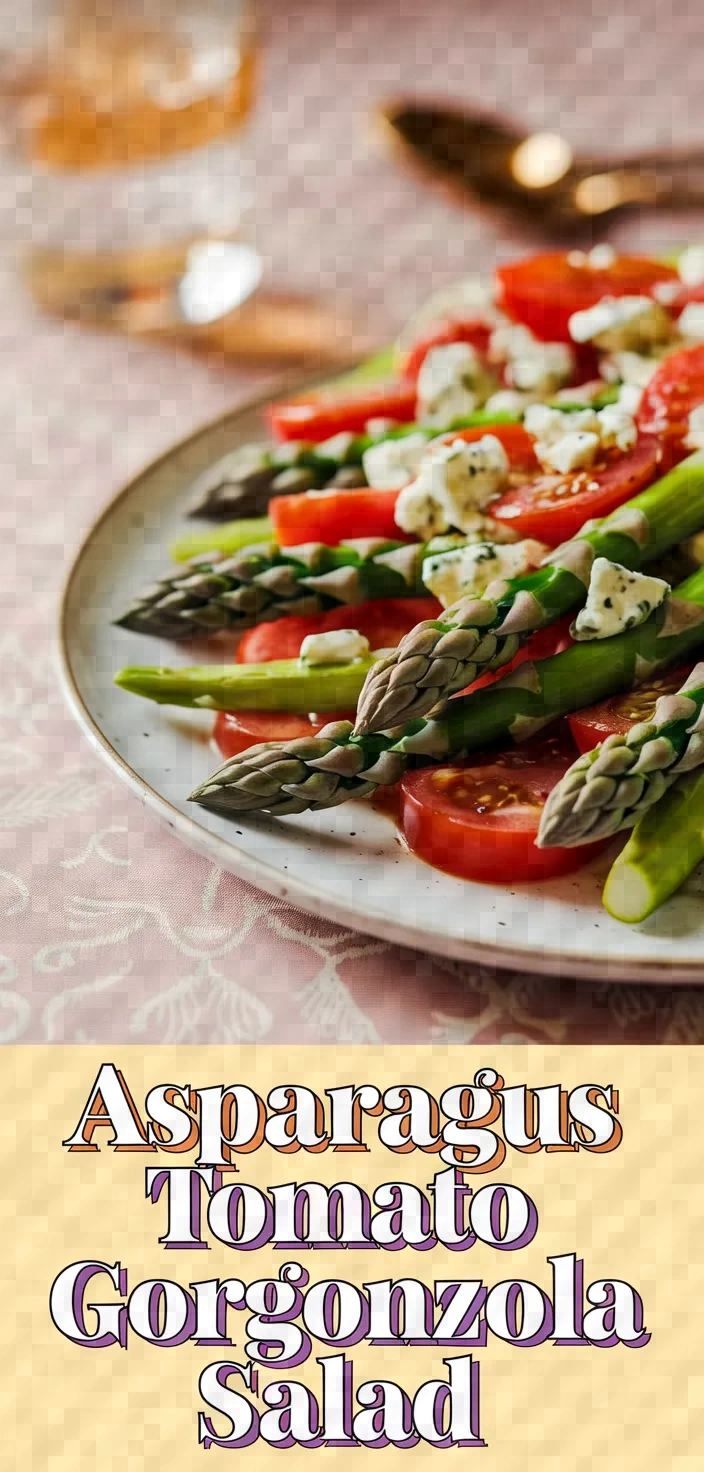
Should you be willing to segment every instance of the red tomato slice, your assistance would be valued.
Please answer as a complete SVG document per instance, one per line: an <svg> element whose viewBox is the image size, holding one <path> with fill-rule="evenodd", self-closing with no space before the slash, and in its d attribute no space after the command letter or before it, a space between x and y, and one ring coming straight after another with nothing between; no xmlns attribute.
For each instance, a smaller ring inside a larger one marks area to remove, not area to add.
<svg viewBox="0 0 704 1472"><path fill-rule="evenodd" d="M513 660L496 670L487 671L465 690L461 694L472 692L494 683L528 661L538 661L562 652L571 646L573 642L569 631L573 618L573 614L567 614L561 619L537 631L519 649Z"/></svg>
<svg viewBox="0 0 704 1472"><path fill-rule="evenodd" d="M535 846L542 810L549 793L576 757L571 745L561 733L519 747L438 767L424 768L406 775L400 783L400 827L410 851L433 866L461 878L496 883L518 883L549 878L578 869L604 847L603 843L568 849L539 849Z"/></svg>
<svg viewBox="0 0 704 1472"><path fill-rule="evenodd" d="M279 441L303 440L318 443L341 432L362 433L369 419L380 418L410 423L416 416L416 394L414 386L407 382L393 383L365 386L355 390L349 389L344 392L332 390L276 403L268 407L267 418L272 432Z"/></svg>
<svg viewBox="0 0 704 1472"><path fill-rule="evenodd" d="M629 692L619 694L570 715L567 719L575 742L581 752L589 751L612 734L625 735L637 722L650 721L659 695L674 693L679 689L695 665L689 664L673 670L667 670Z"/></svg>
<svg viewBox="0 0 704 1472"><path fill-rule="evenodd" d="M679 448L688 431L689 412L704 402L704 343L672 354L664 359L645 388L637 417L640 429L646 433L662 436L667 443Z"/></svg>
<svg viewBox="0 0 704 1472"><path fill-rule="evenodd" d="M291 616L257 626L246 632L239 643L236 660L241 663L263 663L276 659L297 658L304 636L352 626L368 638L371 649L395 647L419 622L438 617L442 606L432 597L409 598L372 600L352 607L345 606L307 617Z"/></svg>
<svg viewBox="0 0 704 1472"><path fill-rule="evenodd" d="M536 255L497 269L498 303L511 318L525 325L539 338L546 341L570 341L568 322L574 312L590 307L606 296L650 295L655 284L678 279L676 270L645 257L625 255L618 256L610 267L600 269L592 267L586 257L583 264L575 264L575 253L553 252Z"/></svg>
<svg viewBox="0 0 704 1472"><path fill-rule="evenodd" d="M409 351L403 361L402 370L405 381L416 384L419 372L427 353L435 347L444 346L463 341L474 347L480 355L484 356L488 349L491 330L489 325L479 319L459 320L448 318L431 324Z"/></svg>
<svg viewBox="0 0 704 1472"><path fill-rule="evenodd" d="M354 718L349 713L321 715L319 719L315 716L244 711L246 712L219 712L216 717L213 735L219 749L225 759L232 757L261 742L296 739L305 736L316 735L325 725L334 720Z"/></svg>
<svg viewBox="0 0 704 1472"><path fill-rule="evenodd" d="M659 442L652 437L641 435L634 449L626 454L611 450L592 468L565 474L545 473L508 492L490 507L492 517L509 525L522 537L536 538L554 546L574 536L588 519L605 516L646 487L660 471L662 454Z"/></svg>
<svg viewBox="0 0 704 1472"><path fill-rule="evenodd" d="M273 526L274 538L280 547L294 547L310 542L322 542L332 547L348 539L376 537L397 541L412 540L397 527L394 516L399 490L384 491L368 488L338 490L333 487L329 490L277 496L269 504L269 515Z"/></svg>

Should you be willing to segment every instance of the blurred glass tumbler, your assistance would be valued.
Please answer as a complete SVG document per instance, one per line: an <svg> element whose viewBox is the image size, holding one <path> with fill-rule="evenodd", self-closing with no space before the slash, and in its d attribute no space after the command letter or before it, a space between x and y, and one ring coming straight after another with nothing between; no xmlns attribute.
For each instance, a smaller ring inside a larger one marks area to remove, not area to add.
<svg viewBox="0 0 704 1472"><path fill-rule="evenodd" d="M4 163L14 177L14 233L21 248L23 273L36 302L52 313L139 334L157 334L247 356L350 356L354 350L344 324L321 304L293 295L259 289L263 264L257 250L239 232L253 192L252 164L242 144L243 128L253 108L257 62L257 38L251 0L25 0L29 9L1 20L8 43L0 58Z"/></svg>
<svg viewBox="0 0 704 1472"><path fill-rule="evenodd" d="M18 222L27 243L86 251L142 249L206 236L231 235L239 226L249 190L244 153L237 135L252 109L257 51L252 12L246 0L68 0L64 5L45 3L33 6L35 86L28 74L27 93L18 113L24 153L30 156L33 171L25 210Z"/></svg>

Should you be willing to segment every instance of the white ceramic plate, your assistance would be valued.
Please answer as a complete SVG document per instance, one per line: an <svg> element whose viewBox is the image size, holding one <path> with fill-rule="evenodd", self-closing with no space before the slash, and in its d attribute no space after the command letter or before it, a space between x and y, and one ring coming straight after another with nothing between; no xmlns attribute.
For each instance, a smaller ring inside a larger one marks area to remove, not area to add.
<svg viewBox="0 0 704 1472"><path fill-rule="evenodd" d="M126 664L185 664L219 656L212 646L201 652L149 640L113 627L111 621L128 603L132 594L153 581L168 561L167 543L184 530L184 511L194 476L236 443L264 437L261 402L239 411L199 432L147 469L115 498L88 534L69 574L61 611L61 659L64 688L74 715L94 748L112 770L184 842L228 870L310 912L377 936L439 954L536 971L608 979L671 983L704 981L704 882L697 877L652 920L634 929L614 922L600 906L600 890L606 861L551 885L486 886L454 880L418 862L401 848L390 820L359 801L331 811L276 821L264 818L228 822L187 803L187 793L219 763L207 740L211 718L142 702L113 686L112 673Z"/></svg>

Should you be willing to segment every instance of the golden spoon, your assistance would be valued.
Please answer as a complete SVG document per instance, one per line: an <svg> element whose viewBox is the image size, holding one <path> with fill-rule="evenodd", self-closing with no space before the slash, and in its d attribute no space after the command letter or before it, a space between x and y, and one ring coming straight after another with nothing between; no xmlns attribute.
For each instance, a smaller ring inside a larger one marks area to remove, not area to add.
<svg viewBox="0 0 704 1472"><path fill-rule="evenodd" d="M412 97L398 97L382 106L377 114L382 138L394 157L465 205L478 205L522 215L526 223L553 233L574 233L602 227L605 221L626 207L687 208L704 206L704 149L665 150L621 158L576 156L566 139L554 132L526 133L501 118L443 103L426 102Z"/></svg>

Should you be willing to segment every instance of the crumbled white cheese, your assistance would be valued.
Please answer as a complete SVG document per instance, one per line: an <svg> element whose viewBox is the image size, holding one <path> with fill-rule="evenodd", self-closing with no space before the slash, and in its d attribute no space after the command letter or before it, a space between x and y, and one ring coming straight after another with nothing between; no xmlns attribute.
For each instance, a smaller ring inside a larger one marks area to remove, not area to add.
<svg viewBox="0 0 704 1472"><path fill-rule="evenodd" d="M483 514L491 501L508 485L509 461L501 442L489 433L476 441L470 442L458 439L449 443L442 441L431 445L422 459L416 480L402 490L396 503L395 520L402 529L427 539L454 526L465 532L481 530L484 520Z"/></svg>
<svg viewBox="0 0 704 1472"><path fill-rule="evenodd" d="M320 455L328 455L335 460L344 461L357 436L352 431L342 431L317 444L317 450Z"/></svg>
<svg viewBox="0 0 704 1472"><path fill-rule="evenodd" d="M422 579L426 587L447 608L464 597L481 597L494 580L518 577L537 567L547 552L547 546L531 538L508 545L499 545L489 542L468 545L428 557L423 562Z"/></svg>
<svg viewBox="0 0 704 1472"><path fill-rule="evenodd" d="M662 603L670 590L668 582L630 570L605 558L597 558L593 563L586 603L571 628L574 639L587 641L612 637L640 624Z"/></svg>
<svg viewBox="0 0 704 1472"><path fill-rule="evenodd" d="M524 326L507 321L498 325L491 336L488 355L491 362L504 364L506 368L506 378L512 387L526 393L548 394L557 390L572 378L575 368L574 354L569 344L558 342L541 342Z"/></svg>
<svg viewBox="0 0 704 1472"><path fill-rule="evenodd" d="M418 418L422 423L449 426L454 420L466 417L482 406L496 386L494 379L487 371L474 347L467 343L459 342L431 348L424 358L417 381L418 403Z"/></svg>
<svg viewBox="0 0 704 1472"><path fill-rule="evenodd" d="M686 305L678 320L677 325L679 331L683 336L699 341L704 340L704 301L700 302L691 302Z"/></svg>
<svg viewBox="0 0 704 1472"><path fill-rule="evenodd" d="M574 342L592 342L607 351L640 350L656 343L667 341L673 334L672 320L660 304L645 296L625 296L617 298L604 297L592 307L575 313L569 319L569 332Z"/></svg>
<svg viewBox="0 0 704 1472"><path fill-rule="evenodd" d="M598 420L596 411L589 407L573 412L567 412L542 404L536 404L528 408L524 417L524 428L536 441L536 453L540 454L540 447L554 444L567 433L573 430L586 431L598 434Z"/></svg>
<svg viewBox="0 0 704 1472"><path fill-rule="evenodd" d="M628 415L633 416L637 413L642 399L643 389L635 384L623 383L619 390L618 402L618 407L624 410Z"/></svg>
<svg viewBox="0 0 704 1472"><path fill-rule="evenodd" d="M681 292L681 284L679 281L668 280L655 283L651 288L651 293L655 300L667 307L671 306L677 299Z"/></svg>
<svg viewBox="0 0 704 1472"><path fill-rule="evenodd" d="M598 430L601 447L605 449L616 448L624 452L633 448L637 439L637 429L631 413L620 403L605 406L597 412Z"/></svg>
<svg viewBox="0 0 704 1472"><path fill-rule="evenodd" d="M689 247L683 251L678 260L678 271L681 279L687 286L696 286L704 282L704 244Z"/></svg>
<svg viewBox="0 0 704 1472"><path fill-rule="evenodd" d="M501 389L493 394L487 401L484 407L488 413L507 413L520 415L531 401L530 396L515 389Z"/></svg>
<svg viewBox="0 0 704 1472"><path fill-rule="evenodd" d="M302 662L313 665L344 664L360 660L370 652L369 640L355 629L339 629L308 635L302 641L299 658Z"/></svg>
<svg viewBox="0 0 704 1472"><path fill-rule="evenodd" d="M400 489L414 479L422 459L428 448L428 437L421 433L414 433L397 438L384 440L370 447L363 453L362 464L368 484L378 490L389 490Z"/></svg>
<svg viewBox="0 0 704 1472"><path fill-rule="evenodd" d="M489 362L504 364L516 357L529 351L537 340L528 328L520 324L516 324L508 319L504 319L496 325L490 337L488 351Z"/></svg>
<svg viewBox="0 0 704 1472"><path fill-rule="evenodd" d="M593 247L588 253L587 260L589 267L594 270L608 270L613 266L617 258L617 254L613 247L607 243L602 243Z"/></svg>
<svg viewBox="0 0 704 1472"><path fill-rule="evenodd" d="M401 490L394 509L394 519L400 529L424 542L448 530L450 523L444 506L429 490L425 481L418 479Z"/></svg>
<svg viewBox="0 0 704 1472"><path fill-rule="evenodd" d="M598 434L576 430L562 436L558 441L549 446L545 446L541 452L542 464L563 474L592 466L599 452L600 442Z"/></svg>
<svg viewBox="0 0 704 1472"><path fill-rule="evenodd" d="M524 426L529 433L535 436L535 453L544 467L565 473L575 469L585 468L594 463L599 450L615 447L625 452L633 447L637 438L637 430L632 416L619 404L606 406L598 411L589 408L569 413L543 405L534 405L527 410L524 419Z"/></svg>
<svg viewBox="0 0 704 1472"><path fill-rule="evenodd" d="M377 436L387 434L398 426L399 421L389 417L380 416L371 418L366 421L365 428L365 432L370 435Z"/></svg>
<svg viewBox="0 0 704 1472"><path fill-rule="evenodd" d="M695 407L689 414L688 427L688 434L685 442L687 447L693 450L697 449L704 448L704 403Z"/></svg>
<svg viewBox="0 0 704 1472"><path fill-rule="evenodd" d="M650 356L628 351L614 353L602 360L600 366L603 377L610 382L621 382L644 389L659 366L660 355Z"/></svg>
<svg viewBox="0 0 704 1472"><path fill-rule="evenodd" d="M536 342L530 350L513 358L507 368L507 377L512 385L522 391L549 394L569 382L575 372L575 361L573 353L568 344L560 343L544 343Z"/></svg>

